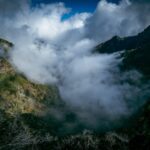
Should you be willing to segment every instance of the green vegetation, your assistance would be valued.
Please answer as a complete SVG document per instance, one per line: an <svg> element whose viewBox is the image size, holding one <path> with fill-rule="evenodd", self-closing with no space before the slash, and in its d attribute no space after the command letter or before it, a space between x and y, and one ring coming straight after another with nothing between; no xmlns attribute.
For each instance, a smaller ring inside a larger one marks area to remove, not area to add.
<svg viewBox="0 0 150 150"><path fill-rule="evenodd" d="M1 104L0 108L4 108L2 109L12 114L14 113L14 111L23 113L40 112L44 111L47 109L47 105L45 105L45 104L57 102L59 98L59 95L56 87L50 87L43 85L39 85L29 82L24 76L17 73L15 71L6 60L2 58L0 61L1 62L0 83L0 97L1 99L0 104Z"/></svg>

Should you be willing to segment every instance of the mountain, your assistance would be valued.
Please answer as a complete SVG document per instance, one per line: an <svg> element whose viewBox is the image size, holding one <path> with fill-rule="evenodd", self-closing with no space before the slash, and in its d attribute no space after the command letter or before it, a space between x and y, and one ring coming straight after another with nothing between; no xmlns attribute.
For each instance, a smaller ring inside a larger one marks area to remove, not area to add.
<svg viewBox="0 0 150 150"><path fill-rule="evenodd" d="M10 42L6 40L0 38L0 46L3 48L10 48L14 46L13 43Z"/></svg>
<svg viewBox="0 0 150 150"><path fill-rule="evenodd" d="M84 128L70 108L64 104L60 97L58 89L53 85L40 85L28 80L24 75L17 72L14 66L11 65L7 56L8 52L13 48L14 44L4 39L0 39L0 150L50 150L48 149L57 150L84 150L82 149L91 150L149 150L150 148L150 102L147 102L140 111L129 119L130 124L125 127L115 129L110 132L96 133L86 130L81 132ZM98 45L93 51L95 53L105 53L110 54L116 52L123 51L120 55L122 62L120 66L121 71L126 71L132 69L137 69L146 77L146 81L149 82L150 72L150 26L147 29L135 36L122 38L116 36L102 44ZM74 133L72 133L72 128L76 129Z"/></svg>
<svg viewBox="0 0 150 150"><path fill-rule="evenodd" d="M0 58L0 149L21 149L29 145L37 140L42 140L40 137L40 133L42 132L41 136L49 132L51 132L49 129L54 130L51 124L53 122L49 120L53 117L51 117L50 111L52 110L52 106L59 107L62 103L57 87L37 84L30 81L23 75L16 72L15 67L12 66L6 56L8 51L10 51L13 46L13 44L5 40L0 39L0 49L1 53ZM47 115L49 117L46 121ZM37 137L35 135L38 133Z"/></svg>
<svg viewBox="0 0 150 150"><path fill-rule="evenodd" d="M94 52L99 53L105 53L109 54L114 52L123 51L124 49L124 52L121 57L123 59L121 67L123 69L136 69L145 75L149 78L150 76L150 26L149 26L142 32L135 36L128 37L122 38L115 36L111 39L97 46L94 50Z"/></svg>
<svg viewBox="0 0 150 150"><path fill-rule="evenodd" d="M21 74L17 73L15 69L9 62L5 56L6 55L4 55L0 57L0 100L1 98L0 104L0 108L13 115L14 114L19 112L20 113L39 113L43 111L45 112L46 107L47 106L43 104L46 103L46 99L50 103L52 103L58 101L60 97L57 88L53 86L48 86L37 84L31 82ZM13 45L13 44L5 40L0 39L1 51L6 50L10 50Z"/></svg>
<svg viewBox="0 0 150 150"><path fill-rule="evenodd" d="M78 120L75 115L69 107L65 105L61 98L57 87L53 85L43 85L34 83L28 80L24 75L17 72L14 66L11 65L9 61L8 52L11 51L14 45L10 42L4 39L0 39L0 53L1 51L0 60L0 150L32 150L43 149L41 150L50 149L56 149L61 150L62 146L65 150L65 145L69 145L72 147L70 143L75 143L79 141L78 139L81 138L86 142L89 140L89 136L93 137L93 142L95 137L96 136L90 134L82 135L78 135L74 137L60 138L62 136L67 135L73 132L72 128L79 132L79 131L84 129L81 124Z"/></svg>
<svg viewBox="0 0 150 150"><path fill-rule="evenodd" d="M122 38L118 36L115 36L111 39L103 43L102 43L95 47L94 52L103 53L109 53L107 54L111 53L124 50L130 50L140 48L148 44L149 44L150 38L150 26L148 26L144 31L135 36L127 37Z"/></svg>

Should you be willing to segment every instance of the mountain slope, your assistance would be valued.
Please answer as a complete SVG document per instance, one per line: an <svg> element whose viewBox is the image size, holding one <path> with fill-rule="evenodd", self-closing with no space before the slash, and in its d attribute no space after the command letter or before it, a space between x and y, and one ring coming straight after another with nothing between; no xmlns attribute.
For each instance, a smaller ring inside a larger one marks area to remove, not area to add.
<svg viewBox="0 0 150 150"><path fill-rule="evenodd" d="M24 76L17 73L16 72L5 58L0 58L0 100L1 98L0 104L0 108L4 110L6 110L4 111L11 114L18 113L32 113L32 112L36 113L40 113L45 112L45 111L47 107L46 103L52 103L56 102L60 99L57 88L52 86L39 85L31 82L27 80Z"/></svg>
<svg viewBox="0 0 150 150"><path fill-rule="evenodd" d="M142 32L135 36L127 37L123 38L116 36L115 36L111 39L95 47L94 52L103 53L111 53L124 50L128 50L140 48L148 44L149 44L150 38L150 26L148 27Z"/></svg>
<svg viewBox="0 0 150 150"><path fill-rule="evenodd" d="M99 45L94 49L94 52L99 53L107 53L107 54L124 50L123 54L121 56L123 60L121 66L121 67L123 70L130 69L136 69L142 73L147 77L149 78L150 76L150 26L147 28L141 33L135 36L122 38L116 36L106 42Z"/></svg>
<svg viewBox="0 0 150 150"><path fill-rule="evenodd" d="M122 55L123 61L121 67L121 68L126 70L127 69L136 69L145 75L145 77L150 78L150 45L149 43L141 47L128 51L127 51Z"/></svg>
<svg viewBox="0 0 150 150"><path fill-rule="evenodd" d="M38 140L45 139L43 134L39 137L39 133L43 131L42 127L44 127L46 122L42 119L48 116L47 115L51 117L49 113L52 109L51 106L57 107L62 103L59 94L58 89L54 86L49 86L37 84L33 83L26 78L21 74L17 73L15 69L11 65L7 59L7 51L11 50L13 44L7 41L0 39L0 49L1 53L0 58L0 149L21 149L27 145L29 145L34 142L38 143ZM51 122L47 118L47 127L51 126ZM39 126L40 130L36 127Z"/></svg>

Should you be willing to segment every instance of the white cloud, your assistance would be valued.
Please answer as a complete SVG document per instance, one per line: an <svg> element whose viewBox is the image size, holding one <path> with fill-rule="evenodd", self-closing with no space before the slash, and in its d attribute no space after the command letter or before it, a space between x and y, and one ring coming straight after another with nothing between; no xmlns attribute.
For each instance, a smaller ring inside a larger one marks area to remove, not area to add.
<svg viewBox="0 0 150 150"><path fill-rule="evenodd" d="M95 39L95 40L100 42L108 40L108 38L110 38L115 35L123 36L127 36L136 34L140 32L150 24L150 16L148 15L147 15L150 11L149 6L145 5L140 6L140 5L131 3L127 0L122 0L119 5L111 3L109 3L105 0L102 0L98 5L96 10L92 17L91 17L87 20L86 27L86 34L91 38ZM144 6L145 10L143 12L143 8Z"/></svg>

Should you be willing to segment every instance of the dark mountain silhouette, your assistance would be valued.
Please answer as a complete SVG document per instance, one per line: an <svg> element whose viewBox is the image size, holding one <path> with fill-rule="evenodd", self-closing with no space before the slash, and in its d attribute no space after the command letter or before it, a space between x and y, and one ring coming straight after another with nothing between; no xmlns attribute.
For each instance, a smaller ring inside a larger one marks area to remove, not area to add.
<svg viewBox="0 0 150 150"><path fill-rule="evenodd" d="M111 53L124 50L128 50L140 48L148 44L149 44L150 40L150 26L146 28L143 32L138 34L139 35L128 37L122 38L118 36L115 36L111 39L97 46L94 50L94 52L103 53Z"/></svg>
<svg viewBox="0 0 150 150"><path fill-rule="evenodd" d="M149 26L142 32L135 36L128 37L122 38L115 36L111 39L97 46L94 50L94 52L99 53L106 53L110 54L111 53L120 51L124 50L124 52L121 57L123 58L123 60L121 68L124 69L136 69L138 70L148 77L150 77L150 26Z"/></svg>

